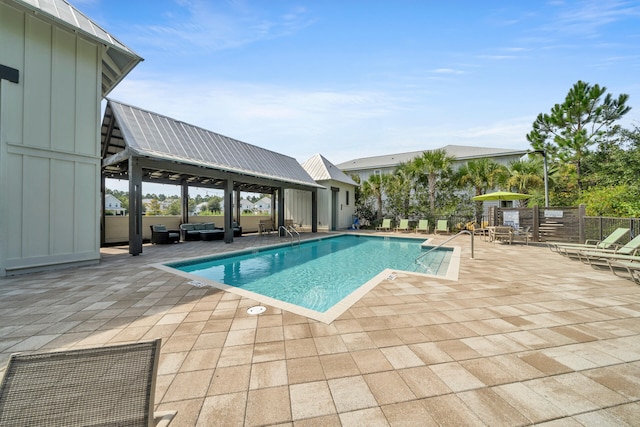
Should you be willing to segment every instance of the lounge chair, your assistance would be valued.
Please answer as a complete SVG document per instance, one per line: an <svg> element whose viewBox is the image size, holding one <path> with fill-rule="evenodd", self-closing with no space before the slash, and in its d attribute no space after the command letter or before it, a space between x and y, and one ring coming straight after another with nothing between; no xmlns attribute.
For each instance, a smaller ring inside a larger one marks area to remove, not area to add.
<svg viewBox="0 0 640 427"><path fill-rule="evenodd" d="M407 219L401 219L399 224L398 227L395 228L395 231L410 231L409 224L409 220Z"/></svg>
<svg viewBox="0 0 640 427"><path fill-rule="evenodd" d="M419 220L418 224L414 230L416 234L419 232L429 233L429 221L425 219L422 220Z"/></svg>
<svg viewBox="0 0 640 427"><path fill-rule="evenodd" d="M438 232L449 233L448 222L447 220L438 220L436 224L436 226L434 230L434 234L437 234Z"/></svg>
<svg viewBox="0 0 640 427"><path fill-rule="evenodd" d="M613 258L611 259L619 258L624 259L628 256L636 255L640 248L640 234L625 244L625 245L611 249L601 249L597 250L593 249L589 250L578 251L577 255L581 261L592 265L597 264L602 265L606 265L606 258Z"/></svg>
<svg viewBox="0 0 640 427"><path fill-rule="evenodd" d="M571 254L577 254L577 252L581 250L598 249L605 249L609 248L617 242L629 232L629 228L618 228L601 241L587 239L584 244L560 242L546 242L550 250L568 255Z"/></svg>
<svg viewBox="0 0 640 427"><path fill-rule="evenodd" d="M0 426L87 426L92 425L167 426L177 412L171 411L154 413L154 398L161 339L153 341L104 347L48 352L13 354L10 358L0 388Z"/></svg>
<svg viewBox="0 0 640 427"><path fill-rule="evenodd" d="M607 262L609 266L612 273L619 276L618 272L621 270L626 271L629 279L640 285L640 257L635 257L638 261L625 261L608 259Z"/></svg>
<svg viewBox="0 0 640 427"><path fill-rule="evenodd" d="M381 225L376 227L376 230L385 231L391 231L391 219L390 219L386 218L388 219L383 219L383 221Z"/></svg>

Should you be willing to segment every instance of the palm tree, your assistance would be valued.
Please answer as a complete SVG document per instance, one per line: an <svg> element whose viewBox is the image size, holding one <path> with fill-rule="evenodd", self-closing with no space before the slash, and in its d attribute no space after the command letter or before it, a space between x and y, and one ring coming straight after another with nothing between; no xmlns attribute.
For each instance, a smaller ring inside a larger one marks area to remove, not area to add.
<svg viewBox="0 0 640 427"><path fill-rule="evenodd" d="M408 217L410 209L411 193L413 185L412 172L412 167L410 163L400 163L392 175L387 175L383 176L383 184L384 192L387 197L387 206L390 206L392 210L395 214L405 218Z"/></svg>
<svg viewBox="0 0 640 427"><path fill-rule="evenodd" d="M541 160L537 159L533 160L522 160L511 162L507 170L507 178L505 182L509 189L522 193L527 193L533 188L541 188L544 184L544 179Z"/></svg>
<svg viewBox="0 0 640 427"><path fill-rule="evenodd" d="M499 181L500 175L504 172L505 168L493 160L485 158L475 160L471 160L465 165L458 170L458 183L462 186L470 186L474 188L476 196L484 194L489 189L495 188Z"/></svg>
<svg viewBox="0 0 640 427"><path fill-rule="evenodd" d="M379 220L382 216L382 205L383 183L383 179L381 175L374 174L370 176L367 180L362 183L362 192L365 197L372 197L376 198L378 210L377 211L377 217Z"/></svg>
<svg viewBox="0 0 640 427"><path fill-rule="evenodd" d="M482 195L489 189L495 188L505 168L493 160L485 158L475 160L471 160L465 165L460 168L457 173L457 180L460 186L470 186L474 188L476 196ZM482 202L476 202L476 211L477 221L481 223L482 206Z"/></svg>
<svg viewBox="0 0 640 427"><path fill-rule="evenodd" d="M534 160L520 160L511 162L505 172L505 184L509 190L513 190L520 193L529 193L533 189L538 189L544 186L544 180L542 168L542 162L538 157ZM522 204L524 201L520 201Z"/></svg>
<svg viewBox="0 0 640 427"><path fill-rule="evenodd" d="M451 172L452 165L455 158L451 156L442 148L437 150L427 151L423 152L422 156L415 158L412 163L412 167L414 172L419 179L417 180L422 182L426 181L430 209L432 213L435 212L435 205L436 195L438 188L438 182L442 177Z"/></svg>

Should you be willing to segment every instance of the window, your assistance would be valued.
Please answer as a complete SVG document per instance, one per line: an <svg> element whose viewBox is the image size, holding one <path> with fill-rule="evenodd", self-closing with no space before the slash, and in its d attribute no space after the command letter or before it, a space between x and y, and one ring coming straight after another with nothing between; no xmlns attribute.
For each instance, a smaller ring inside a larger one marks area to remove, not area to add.
<svg viewBox="0 0 640 427"><path fill-rule="evenodd" d="M347 189L346 194L346 203L345 203L348 207L349 203L349 192Z"/></svg>

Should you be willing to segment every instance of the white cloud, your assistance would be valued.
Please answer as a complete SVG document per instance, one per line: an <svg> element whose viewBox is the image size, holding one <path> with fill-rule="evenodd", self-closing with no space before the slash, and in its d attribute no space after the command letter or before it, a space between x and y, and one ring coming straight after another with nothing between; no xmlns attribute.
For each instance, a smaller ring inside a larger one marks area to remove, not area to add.
<svg viewBox="0 0 640 427"><path fill-rule="evenodd" d="M275 7L258 11L242 2L215 3L203 0L180 0L180 10L173 12L167 12L165 21L154 25L136 25L131 34L125 36L129 40L136 40L138 45L149 46L161 51L204 54L215 51L235 48L265 40L289 36L314 23L314 19L309 17L306 9L297 7L279 13Z"/></svg>
<svg viewBox="0 0 640 427"><path fill-rule="evenodd" d="M441 74L450 74L457 75L464 74L464 72L465 71L448 68L439 68L431 71L432 73Z"/></svg>
<svg viewBox="0 0 640 427"><path fill-rule="evenodd" d="M561 9L556 18L552 20L547 29L552 32L580 34L586 36L593 37L598 36L602 27L613 23L622 20L640 16L640 7L627 1L622 1L610 0L606 1L594 0L570 3L570 6L565 8L566 4L560 4Z"/></svg>

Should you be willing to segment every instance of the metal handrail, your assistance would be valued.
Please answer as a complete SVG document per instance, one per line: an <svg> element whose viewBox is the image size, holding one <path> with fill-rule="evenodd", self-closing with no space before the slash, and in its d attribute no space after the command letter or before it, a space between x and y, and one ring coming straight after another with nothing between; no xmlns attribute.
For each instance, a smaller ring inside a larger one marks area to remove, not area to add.
<svg viewBox="0 0 640 427"><path fill-rule="evenodd" d="M472 231L466 230L462 230L451 237L438 245L433 247L427 251L419 255L414 261L414 263L419 264L424 267L427 268L421 261L421 259L431 252L441 247L450 241L459 236L465 234L469 234L471 237L471 259L474 259L474 235Z"/></svg>
<svg viewBox="0 0 640 427"><path fill-rule="evenodd" d="M291 244L293 247L294 242L293 238L293 234L289 230L288 228L282 225L280 225L278 231L280 235L280 230L282 230L291 237ZM298 236L298 242L300 245L299 234Z"/></svg>
<svg viewBox="0 0 640 427"><path fill-rule="evenodd" d="M299 233L294 226L290 225L288 227L291 233L295 233L297 236L299 246L300 244L300 235Z"/></svg>

